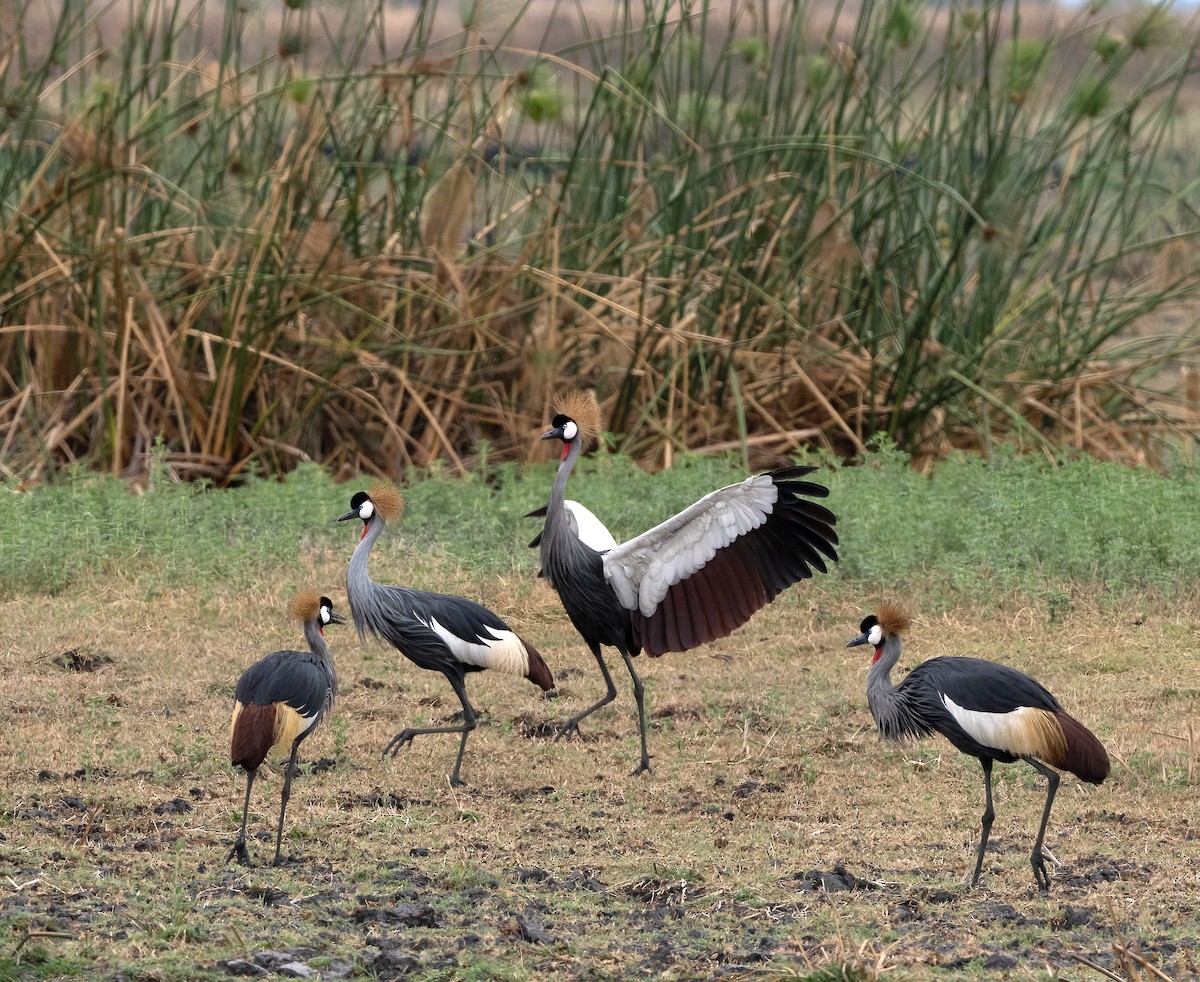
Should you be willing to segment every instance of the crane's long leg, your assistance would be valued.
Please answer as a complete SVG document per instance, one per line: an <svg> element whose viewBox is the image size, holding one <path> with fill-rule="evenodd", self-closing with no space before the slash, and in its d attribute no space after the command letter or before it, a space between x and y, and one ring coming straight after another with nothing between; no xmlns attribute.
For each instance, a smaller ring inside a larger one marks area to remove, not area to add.
<svg viewBox="0 0 1200 982"><path fill-rule="evenodd" d="M590 646L599 666L607 688L606 694L599 700L579 714L558 725L556 740L564 736L579 735L579 723L593 713L614 700L617 694L617 690L606 665L599 644L594 644Z"/></svg>
<svg viewBox="0 0 1200 982"><path fill-rule="evenodd" d="M635 699L639 715L639 728L641 747L641 760L639 766L632 772L632 776L637 776L650 770L650 757L648 753L644 701L644 686L634 668L631 656L626 651L621 652L632 680Z"/></svg>
<svg viewBox="0 0 1200 982"><path fill-rule="evenodd" d="M980 875L986 847L994 817L991 780L993 762L991 758L980 758L985 784L985 810L981 819L982 830L974 872L971 881L971 887L975 886Z"/></svg>
<svg viewBox="0 0 1200 982"><path fill-rule="evenodd" d="M1044 837L1053 802L1060 780L1058 773L1031 757L1026 756L1022 757L1048 779L1047 795L1039 829L1031 857L1031 861L1036 882L1041 892L1049 893L1049 878L1046 870L1043 852Z"/></svg>
<svg viewBox="0 0 1200 982"><path fill-rule="evenodd" d="M459 726L429 727L423 728L407 728L396 735L383 750L382 755L390 753L394 758L401 748L408 744L418 735L448 733L462 733L461 741L455 765L450 778L450 785L456 787L463 783L460 778L460 769L469 733L475 729L477 724L477 717L467 697L464 678L447 672L447 678L458 696L462 706L464 718L463 724Z"/></svg>
<svg viewBox="0 0 1200 982"><path fill-rule="evenodd" d="M257 773L257 768L247 771L247 778L242 821L237 838L227 857L227 862L236 856L240 864L247 865L249 861L246 846L246 831L248 811L252 785Z"/></svg>
<svg viewBox="0 0 1200 982"><path fill-rule="evenodd" d="M278 866L282 863L281 850L281 843L284 825L284 820L287 804L290 797L290 791L293 775L297 767L299 739L293 742L289 761L285 770L284 784L281 794L281 806L277 831L276 848L273 862L273 866Z"/></svg>

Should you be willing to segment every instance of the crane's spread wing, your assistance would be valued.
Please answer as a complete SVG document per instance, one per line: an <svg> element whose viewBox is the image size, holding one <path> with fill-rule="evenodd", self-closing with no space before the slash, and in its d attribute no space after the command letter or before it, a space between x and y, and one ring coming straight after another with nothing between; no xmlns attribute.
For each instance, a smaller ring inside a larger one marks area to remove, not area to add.
<svg viewBox="0 0 1200 982"><path fill-rule="evenodd" d="M328 706L332 699L331 678L313 653L286 650L275 652L254 663L242 674L235 691L235 700L243 706L285 704L311 724Z"/></svg>
<svg viewBox="0 0 1200 982"><path fill-rule="evenodd" d="M742 482L714 491L664 523L608 551L603 557L605 577L621 605L630 612L637 641L652 655L688 649L731 633L786 587L827 568L825 559L837 561L835 515L809 498L827 496L827 488L802 479L813 467L790 467L751 477Z"/></svg>

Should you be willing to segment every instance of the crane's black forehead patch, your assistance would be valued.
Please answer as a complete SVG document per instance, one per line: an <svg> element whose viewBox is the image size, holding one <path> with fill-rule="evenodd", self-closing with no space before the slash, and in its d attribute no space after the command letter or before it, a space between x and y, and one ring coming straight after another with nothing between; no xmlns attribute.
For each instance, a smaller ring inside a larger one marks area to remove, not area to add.
<svg viewBox="0 0 1200 982"><path fill-rule="evenodd" d="M352 497L350 503L351 509L358 510L362 504L371 499L365 491L358 491Z"/></svg>
<svg viewBox="0 0 1200 982"><path fill-rule="evenodd" d="M332 611L333 609L333 603L331 599L322 595L319 600L319 605Z"/></svg>
<svg viewBox="0 0 1200 982"><path fill-rule="evenodd" d="M860 623L860 630L864 633L868 632L873 627L879 623L878 619L875 614L870 614Z"/></svg>
<svg viewBox="0 0 1200 982"><path fill-rule="evenodd" d="M560 413L554 416L551 421L551 426L555 428L559 428L572 421L570 417L564 414Z"/></svg>

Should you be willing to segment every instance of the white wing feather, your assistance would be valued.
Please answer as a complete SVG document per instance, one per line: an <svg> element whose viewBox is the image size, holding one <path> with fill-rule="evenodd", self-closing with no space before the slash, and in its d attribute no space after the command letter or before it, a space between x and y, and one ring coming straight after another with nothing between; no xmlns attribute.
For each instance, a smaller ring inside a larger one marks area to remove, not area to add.
<svg viewBox="0 0 1200 982"><path fill-rule="evenodd" d="M528 670L528 659L524 644L514 632L489 629L494 639L483 638L477 643L459 637L434 618L428 622L429 628L439 635L456 658L461 662L516 675L524 675Z"/></svg>
<svg viewBox="0 0 1200 982"><path fill-rule="evenodd" d="M646 532L610 549L603 558L606 578L623 607L651 616L673 585L689 577L737 539L761 525L771 513L778 496L778 490L770 474L760 474L710 493L680 513Z"/></svg>
<svg viewBox="0 0 1200 982"><path fill-rule="evenodd" d="M599 518L580 502L568 498L564 503L569 527L583 543L598 552L604 552L613 548L616 544L615 538Z"/></svg>

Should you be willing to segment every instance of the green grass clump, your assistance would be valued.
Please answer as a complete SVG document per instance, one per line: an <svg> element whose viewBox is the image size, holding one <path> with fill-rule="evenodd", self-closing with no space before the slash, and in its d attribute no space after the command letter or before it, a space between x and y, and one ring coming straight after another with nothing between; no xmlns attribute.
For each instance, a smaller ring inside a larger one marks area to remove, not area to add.
<svg viewBox="0 0 1200 982"><path fill-rule="evenodd" d="M828 575L858 591L898 592L908 584L926 586L946 600L1001 602L1014 593L1038 600L1060 613L1074 604L1077 588L1098 599L1145 593L1173 600L1194 596L1192 571L1200 564L1200 488L1190 471L1167 476L1083 457L1054 465L1042 458L1002 451L989 458L953 454L924 476L897 450L870 453L858 467L822 461L812 479L831 489L826 504L837 514L840 559ZM357 542L358 524L334 522L368 478L337 485L323 469L305 464L283 481L253 479L240 488L217 490L164 482L135 497L120 480L89 476L0 498L0 591L53 593L95 577L131 578L150 593L189 583L220 593L268 577L298 582L313 560L346 561ZM437 470L411 476L406 514L377 547L379 562L390 578L438 590L439 557L448 558L472 576L533 573L540 560L527 546L541 525L525 515L546 501L555 465L505 465L462 479ZM718 487L740 481L747 475L737 458L685 456L672 469L652 475L618 453L586 457L574 475L567 494L586 503L621 541L647 530Z"/></svg>

